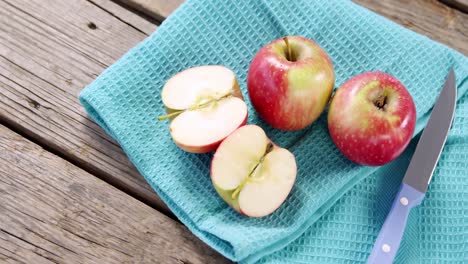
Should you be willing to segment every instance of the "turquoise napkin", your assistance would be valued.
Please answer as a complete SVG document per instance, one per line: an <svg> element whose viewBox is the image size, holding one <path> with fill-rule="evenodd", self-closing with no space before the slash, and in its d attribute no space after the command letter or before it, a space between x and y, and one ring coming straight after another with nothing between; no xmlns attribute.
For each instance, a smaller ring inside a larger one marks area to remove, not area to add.
<svg viewBox="0 0 468 264"><path fill-rule="evenodd" d="M380 70L394 75L407 87L414 99L417 109L416 135L422 130L449 70L453 66L457 77L459 99L453 127L425 200L422 205L411 213L397 263L460 263L468 261L468 103L465 92L468 88L468 59L461 54L427 38L405 29L349 1L300 1L277 1L247 0L235 1L193 0L186 3L172 14L156 32L130 51L81 92L80 100L92 118L117 140L140 172L183 223L202 240L230 259L246 263L345 263L364 262L379 231L412 152L411 147L397 160L384 167L363 167L348 161L335 147L328 134L325 114L310 127L296 132L285 132L273 129L259 119L248 100L246 77L250 61L259 49L272 40L287 35L301 35L314 40L324 48L333 60L336 76L336 87L352 76L365 71ZM219 198L212 186L209 175L209 167L212 154L195 155L181 151L172 142L166 122L158 122L155 118L165 112L159 93L165 82L174 74L189 67L207 64L222 64L232 69L236 74L250 110L248 122L262 126L273 141L291 150L296 156L298 167L297 181L286 203L271 216L259 219L247 218L236 213Z"/></svg>

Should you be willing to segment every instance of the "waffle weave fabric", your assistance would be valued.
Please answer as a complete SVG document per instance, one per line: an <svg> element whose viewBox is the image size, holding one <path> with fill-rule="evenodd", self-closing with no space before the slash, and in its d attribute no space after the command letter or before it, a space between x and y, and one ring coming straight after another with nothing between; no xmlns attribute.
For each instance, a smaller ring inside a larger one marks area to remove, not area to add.
<svg viewBox="0 0 468 264"><path fill-rule="evenodd" d="M468 95L464 95L468 87L468 58L447 47L397 25L349 1L343 0L300 1L238 0L234 1L204 0L192 0L185 3L170 16L155 33L131 50L81 92L80 99L90 116L106 130L121 146L140 172L183 223L202 240L230 259L244 263L357 263L365 261L387 213L415 146L416 139L399 159L383 167L369 167L359 166L347 160L334 145L328 134L325 113L311 127L295 132L283 132L270 127L259 118L249 102L246 86L246 77L249 65L255 53L268 42L286 35L301 35L314 40L325 49L332 59L336 76L335 89L350 77L363 72L377 70L394 75L407 87L415 102L417 110L417 122L415 136L423 129L449 69L454 68L457 80L459 98L453 127L423 204L413 210L409 218L408 225L396 263L467 263L468 256ZM189 154L177 148L171 139L167 123L157 121L156 117L165 113L160 94L163 85L174 74L189 67L207 64L220 64L231 68L236 74L249 108L249 123L261 125L274 142L287 148L295 154L298 167L297 181L285 204L271 216L259 219L251 219L238 214L219 198L210 181L209 168L212 154Z"/></svg>

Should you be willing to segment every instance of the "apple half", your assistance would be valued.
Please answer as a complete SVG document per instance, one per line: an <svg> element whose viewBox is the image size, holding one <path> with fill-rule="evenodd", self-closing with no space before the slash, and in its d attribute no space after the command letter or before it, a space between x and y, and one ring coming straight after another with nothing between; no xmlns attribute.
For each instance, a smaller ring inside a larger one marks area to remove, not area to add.
<svg viewBox="0 0 468 264"><path fill-rule="evenodd" d="M239 128L229 136L222 142L214 155L211 166L211 179L218 194L234 209L242 214L252 217L262 217L270 214L280 207L289 194L294 184L296 178L297 168L294 155L286 149L280 147L276 145L268 138L263 129L255 125L247 125Z"/></svg>
<svg viewBox="0 0 468 264"><path fill-rule="evenodd" d="M193 67L178 73L168 80L163 88L161 97L166 109L167 115L157 118L160 120L171 119L169 130L176 145L186 151L194 153L205 153L216 149L222 140L230 134L236 129L246 123L248 112L234 72L226 67L217 65L207 65L205 66Z"/></svg>

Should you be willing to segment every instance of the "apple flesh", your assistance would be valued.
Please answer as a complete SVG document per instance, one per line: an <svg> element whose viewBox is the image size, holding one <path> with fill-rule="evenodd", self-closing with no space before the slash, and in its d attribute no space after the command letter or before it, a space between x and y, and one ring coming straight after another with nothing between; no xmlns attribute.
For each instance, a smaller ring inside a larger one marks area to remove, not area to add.
<svg viewBox="0 0 468 264"><path fill-rule="evenodd" d="M223 141L214 155L211 167L211 178L215 188L219 195L233 208L237 211L245 215L252 217L262 217L272 213L284 202L291 190L295 181L297 170L295 158L291 152L272 143L261 128L255 125L246 125L238 129Z"/></svg>
<svg viewBox="0 0 468 264"><path fill-rule="evenodd" d="M166 109L168 115L159 117L159 121L170 117L171 121L169 130L176 145L186 151L194 153L205 153L216 149L222 140L239 127L245 124L247 119L247 107L244 101L241 93L234 73L229 69L225 67L216 65L209 65L191 68L181 72L169 79L163 88L161 97Z"/></svg>
<svg viewBox="0 0 468 264"><path fill-rule="evenodd" d="M329 107L328 120L328 125L331 138L340 151L353 162L364 165L377 166L385 164L393 160L401 154L408 144L414 132L416 116L416 110L412 97L403 84L394 77L388 74L380 72L368 72L356 76L345 82L336 92Z"/></svg>
<svg viewBox="0 0 468 264"><path fill-rule="evenodd" d="M329 101L334 85L334 73L332 61L324 50L317 44L311 40L298 36L289 36L274 41L259 50L251 63L248 73L248 91L252 104L262 119L275 128L283 130L298 130L306 127L316 120L323 111Z"/></svg>

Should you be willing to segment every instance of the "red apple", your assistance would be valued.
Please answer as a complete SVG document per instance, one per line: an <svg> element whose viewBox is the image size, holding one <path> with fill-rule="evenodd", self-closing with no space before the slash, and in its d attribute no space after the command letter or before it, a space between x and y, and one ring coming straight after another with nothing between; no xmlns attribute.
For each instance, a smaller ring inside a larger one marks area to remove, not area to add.
<svg viewBox="0 0 468 264"><path fill-rule="evenodd" d="M259 116L273 127L283 130L298 130L306 127L318 118L327 104L334 86L334 74L332 61L324 50L317 44L311 40L298 36L289 36L273 41L264 47L255 55L248 72L248 90L251 101Z"/></svg>
<svg viewBox="0 0 468 264"><path fill-rule="evenodd" d="M170 117L171 121L169 129L175 144L186 151L194 153L205 153L216 149L222 140L239 127L245 124L247 119L247 107L244 101L237 81L234 73L229 69L225 67L216 65L209 65L191 68L183 71L170 78L163 88L161 97L166 109L168 115L159 117L159 121Z"/></svg>
<svg viewBox="0 0 468 264"><path fill-rule="evenodd" d="M293 154L287 150L276 145L268 139L263 129L255 125L248 125L240 127L222 142L213 157L211 168L211 178L215 188L221 197L235 210L245 215L253 217L261 217L272 213L284 202L291 190L295 181L297 170L295 158Z"/></svg>
<svg viewBox="0 0 468 264"><path fill-rule="evenodd" d="M334 143L345 156L356 163L364 165L377 166L385 164L393 160L401 154L408 144L414 132L416 116L415 105L410 94L400 81L388 74L380 72L368 72L356 76L345 82L336 92L329 107L328 120L329 132Z"/></svg>

